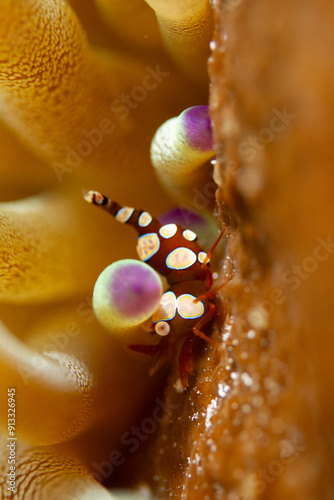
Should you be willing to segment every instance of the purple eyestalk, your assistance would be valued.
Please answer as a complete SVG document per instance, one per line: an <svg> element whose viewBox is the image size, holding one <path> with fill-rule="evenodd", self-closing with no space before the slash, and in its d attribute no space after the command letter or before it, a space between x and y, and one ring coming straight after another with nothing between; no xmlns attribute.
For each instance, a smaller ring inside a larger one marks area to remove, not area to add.
<svg viewBox="0 0 334 500"><path fill-rule="evenodd" d="M185 228L192 230L198 237L199 244L204 248L211 248L217 238L218 232L218 228L216 220L210 211L195 212L185 207L180 208L176 208L167 212L166 212L159 216L159 221L163 224L175 223Z"/></svg>
<svg viewBox="0 0 334 500"><path fill-rule="evenodd" d="M159 221L163 224L175 223L183 227L193 230L194 227L198 227L200 228L206 225L207 221L202 212L201 213L193 211L185 207L180 208L176 208L164 213L159 216Z"/></svg>
<svg viewBox="0 0 334 500"><path fill-rule="evenodd" d="M116 262L107 267L100 275L97 280L94 288L93 297L93 307L96 315L100 322L106 327L113 330L125 329L137 326L147 320L154 313L158 306L163 292L162 283L160 277L151 267L144 263L133 259L124 259Z"/></svg>

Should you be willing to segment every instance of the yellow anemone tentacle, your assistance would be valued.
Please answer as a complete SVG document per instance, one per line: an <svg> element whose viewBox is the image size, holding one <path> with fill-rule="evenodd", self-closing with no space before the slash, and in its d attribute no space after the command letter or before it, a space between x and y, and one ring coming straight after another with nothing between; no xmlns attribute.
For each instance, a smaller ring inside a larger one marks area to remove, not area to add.
<svg viewBox="0 0 334 500"><path fill-rule="evenodd" d="M213 13L211 4L209 0L187 0L183 3L178 0L145 0L155 10L163 39L167 50L171 58L178 67L186 74L200 83L204 85L208 85L208 78L206 66L210 51L209 46L212 37L213 27Z"/></svg>
<svg viewBox="0 0 334 500"><path fill-rule="evenodd" d="M152 140L150 153L152 162L162 186L175 201L186 203L196 208L196 193L193 188L204 186L208 181L208 169L206 164L214 155L212 135L209 113L207 106L195 106L185 110L177 117L171 119L161 125Z"/></svg>
<svg viewBox="0 0 334 500"><path fill-rule="evenodd" d="M105 21L119 38L138 49L154 52L161 50L162 46L161 39L158 27L156 23L154 13L145 2L144 0L94 0L99 9Z"/></svg>

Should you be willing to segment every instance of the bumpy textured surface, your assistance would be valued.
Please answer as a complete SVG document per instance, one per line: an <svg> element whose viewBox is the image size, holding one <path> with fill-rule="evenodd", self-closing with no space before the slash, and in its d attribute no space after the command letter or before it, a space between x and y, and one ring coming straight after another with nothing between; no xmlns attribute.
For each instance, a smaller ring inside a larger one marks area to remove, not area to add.
<svg viewBox="0 0 334 500"><path fill-rule="evenodd" d="M165 396L172 406L170 418L164 423L152 451L151 469L158 498L245 500L291 498L306 499L332 498L334 493L332 477L333 455L328 440L333 431L332 397L329 382L334 375L331 361L333 318L331 277L334 271L333 246L333 150L331 146L333 126L333 73L329 63L334 44L333 30L334 10L327 2L299 2L257 0L240 2L216 2L216 36L209 68L212 80L211 105L218 161L214 172L219 189L217 194L221 224L230 227L225 262L230 281L216 300L222 309L213 328L213 338L222 342L225 348L221 354L209 346L205 347L197 367L197 379L189 391L179 395L173 385L177 376L175 371ZM221 278L226 280L226 273L222 267Z"/></svg>
<svg viewBox="0 0 334 500"><path fill-rule="evenodd" d="M163 40L169 55L174 62L181 71L190 77L192 81L197 82L203 85L208 85L207 65L206 64L209 53L209 43L211 39L213 26L213 14L210 0L187 0L183 2L176 0L145 0L155 11Z"/></svg>
<svg viewBox="0 0 334 500"><path fill-rule="evenodd" d="M97 483L114 479L121 465L128 462L123 455L121 437L137 420L145 403L155 392L159 379L149 380L148 364L125 353L125 344L140 341L142 330L118 340L98 325L91 308L91 298L95 281L102 270L116 259L136 257L135 234L117 223L99 216L82 199L82 189L91 187L105 190L124 203L145 208L156 214L171 208L172 204L153 174L149 159L150 141L159 125L185 108L207 100L207 91L189 87L189 83L169 62L161 47L152 38L159 30L155 23L141 50L121 41L105 27L93 2L54 0L4 0L0 5L0 114L1 118L0 205L0 310L2 322L0 326L0 422L2 436L7 444L8 388L15 389L16 412L15 417L17 498L92 498L110 498L109 493ZM7 481L9 448L5 446L0 459L0 498L13 498ZM143 1L138 8L148 25L155 15ZM116 25L124 23L124 12L120 9Z"/></svg>

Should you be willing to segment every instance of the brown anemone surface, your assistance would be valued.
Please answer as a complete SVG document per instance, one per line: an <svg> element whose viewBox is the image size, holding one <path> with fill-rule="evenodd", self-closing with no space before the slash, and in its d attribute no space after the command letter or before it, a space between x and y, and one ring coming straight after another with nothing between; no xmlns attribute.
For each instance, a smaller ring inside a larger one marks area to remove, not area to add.
<svg viewBox="0 0 334 500"><path fill-rule="evenodd" d="M286 498L316 500L333 498L333 321L334 232L333 221L334 156L333 141L334 75L332 61L334 50L334 11L332 5L324 1L300 2L255 0L231 2L215 2L216 30L212 56L210 60L211 92L210 100L215 136L217 159L215 179L219 187L217 197L221 227L228 226L226 253L220 274L228 283L216 299L221 307L213 328L213 338L222 342L223 351L207 346L198 364L198 376L189 391L179 394L173 386L174 378L166 390L166 396L173 407L170 418L163 424L152 452L153 481L158 498L246 500Z"/></svg>

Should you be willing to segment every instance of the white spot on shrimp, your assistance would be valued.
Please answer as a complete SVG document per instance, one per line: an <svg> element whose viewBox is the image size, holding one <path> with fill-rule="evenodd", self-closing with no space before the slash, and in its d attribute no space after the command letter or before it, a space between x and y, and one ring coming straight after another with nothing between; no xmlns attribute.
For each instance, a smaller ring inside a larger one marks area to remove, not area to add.
<svg viewBox="0 0 334 500"><path fill-rule="evenodd" d="M197 237L196 233L188 229L187 229L183 231L183 236L186 240L190 241L194 241Z"/></svg>
<svg viewBox="0 0 334 500"><path fill-rule="evenodd" d="M152 216L147 212L143 212L139 217L138 222L139 226L144 227L148 226L151 222L152 220Z"/></svg>
<svg viewBox="0 0 334 500"><path fill-rule="evenodd" d="M122 207L117 213L115 216L115 219L122 223L123 223L127 222L130 218L134 211L134 208L130 207Z"/></svg>
<svg viewBox="0 0 334 500"><path fill-rule="evenodd" d="M183 247L179 247L170 252L166 259L166 264L169 269L173 269L180 270L185 269L192 266L196 261L196 254L191 250L187 248Z"/></svg>
<svg viewBox="0 0 334 500"><path fill-rule="evenodd" d="M176 224L172 223L170 224L169 224L162 226L159 230L160 235L166 239L168 239L172 237L176 234L177 230L177 228Z"/></svg>

